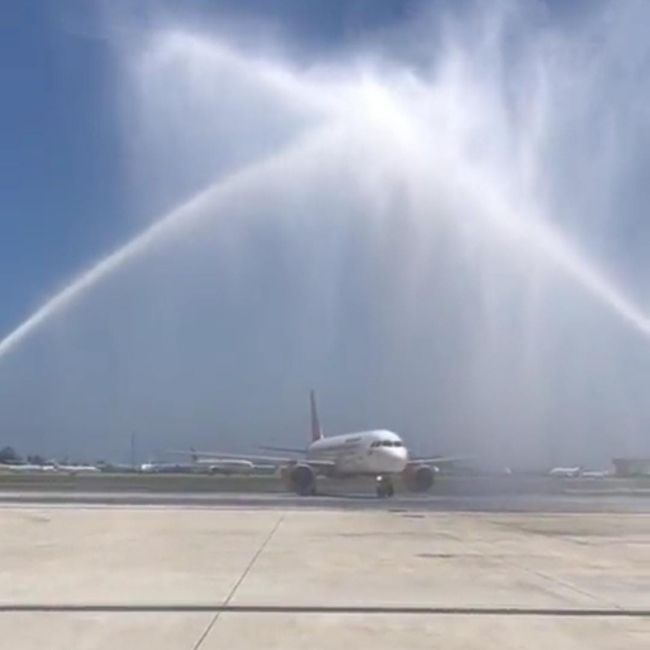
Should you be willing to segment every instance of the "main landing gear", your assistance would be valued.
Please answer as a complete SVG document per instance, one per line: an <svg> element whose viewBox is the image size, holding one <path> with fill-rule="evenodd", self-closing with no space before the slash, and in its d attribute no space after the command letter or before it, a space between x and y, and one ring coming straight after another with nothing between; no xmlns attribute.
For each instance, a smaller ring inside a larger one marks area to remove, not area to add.
<svg viewBox="0 0 650 650"><path fill-rule="evenodd" d="M377 476L376 483L376 491L377 497L381 498L392 497L394 494L394 487L390 476Z"/></svg>

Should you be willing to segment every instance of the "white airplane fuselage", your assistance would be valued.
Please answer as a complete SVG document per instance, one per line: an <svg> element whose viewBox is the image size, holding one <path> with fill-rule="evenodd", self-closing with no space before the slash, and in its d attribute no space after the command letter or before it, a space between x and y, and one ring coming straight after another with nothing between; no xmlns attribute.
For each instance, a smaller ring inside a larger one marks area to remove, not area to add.
<svg viewBox="0 0 650 650"><path fill-rule="evenodd" d="M26 472L24 473L33 472L52 472L56 471L56 467L50 464L45 465L27 464L23 464L19 465L8 465L4 466L10 471L13 472Z"/></svg>
<svg viewBox="0 0 650 650"><path fill-rule="evenodd" d="M312 442L306 450L306 461L329 461L334 463L330 475L335 476L368 475L375 476L393 474L398 474L404 470L408 462L408 451L399 435L387 430L373 430L321 438Z"/></svg>
<svg viewBox="0 0 650 650"><path fill-rule="evenodd" d="M582 471L581 467L553 467L548 473L549 476L559 478L576 478L580 476Z"/></svg>

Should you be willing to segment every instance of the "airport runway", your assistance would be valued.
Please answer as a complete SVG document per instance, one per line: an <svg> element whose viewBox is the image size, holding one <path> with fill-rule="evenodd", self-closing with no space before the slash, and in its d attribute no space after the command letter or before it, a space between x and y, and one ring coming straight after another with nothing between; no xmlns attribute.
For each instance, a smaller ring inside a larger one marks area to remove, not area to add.
<svg viewBox="0 0 650 650"><path fill-rule="evenodd" d="M650 513L650 497L625 494L603 496L574 494L550 495L474 495L454 496L431 493L420 495L399 495L389 499L379 499L371 493L326 493L311 497L303 497L289 493L262 493L146 492L104 491L100 492L11 490L0 492L0 505L45 505L98 506L102 505L213 508L344 510L355 511L371 510L382 511L456 512L570 513Z"/></svg>
<svg viewBox="0 0 650 650"><path fill-rule="evenodd" d="M461 512L462 503L433 498L381 500L365 499L228 496L197 498L175 495L119 495L126 506L96 494L86 504L84 495L64 495L52 504L8 501L0 508L0 556L3 560L0 584L0 636L3 646L24 650L94 648L211 650L260 648L334 650L347 645L372 649L425 648L504 650L519 648L646 650L650 642L650 515L618 513L569 513L565 504L561 513L490 512L497 504L489 501L482 512Z"/></svg>
<svg viewBox="0 0 650 650"><path fill-rule="evenodd" d="M380 500L367 493L299 497L289 494L152 492L10 491L0 491L0 636L3 646L24 650L94 648L211 650L225 647L235 650L252 648L334 650L346 645L377 649L481 648L485 650L534 649L647 650L650 639L650 499L632 496L540 495L444 496L433 494Z"/></svg>

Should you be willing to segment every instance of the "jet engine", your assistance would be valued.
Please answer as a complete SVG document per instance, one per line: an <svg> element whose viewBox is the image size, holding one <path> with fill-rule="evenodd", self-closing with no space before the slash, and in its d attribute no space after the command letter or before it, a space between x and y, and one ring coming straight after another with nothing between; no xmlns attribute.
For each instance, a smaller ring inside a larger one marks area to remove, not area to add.
<svg viewBox="0 0 650 650"><path fill-rule="evenodd" d="M307 464L296 464L296 465L285 467L282 471L282 478L289 488L300 495L311 495L315 493L316 483L316 475L312 468Z"/></svg>
<svg viewBox="0 0 650 650"><path fill-rule="evenodd" d="M403 477L404 483L409 491L414 492L426 492L433 484L436 470L428 465L410 465L403 471Z"/></svg>

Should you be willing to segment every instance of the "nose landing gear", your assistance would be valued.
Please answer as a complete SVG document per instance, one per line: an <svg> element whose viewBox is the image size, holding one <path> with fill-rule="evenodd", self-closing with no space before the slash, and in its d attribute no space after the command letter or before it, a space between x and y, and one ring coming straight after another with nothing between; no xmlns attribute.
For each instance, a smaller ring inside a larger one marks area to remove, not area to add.
<svg viewBox="0 0 650 650"><path fill-rule="evenodd" d="M381 498L392 497L394 494L394 487L390 476L377 476L376 481L376 491L377 497Z"/></svg>

